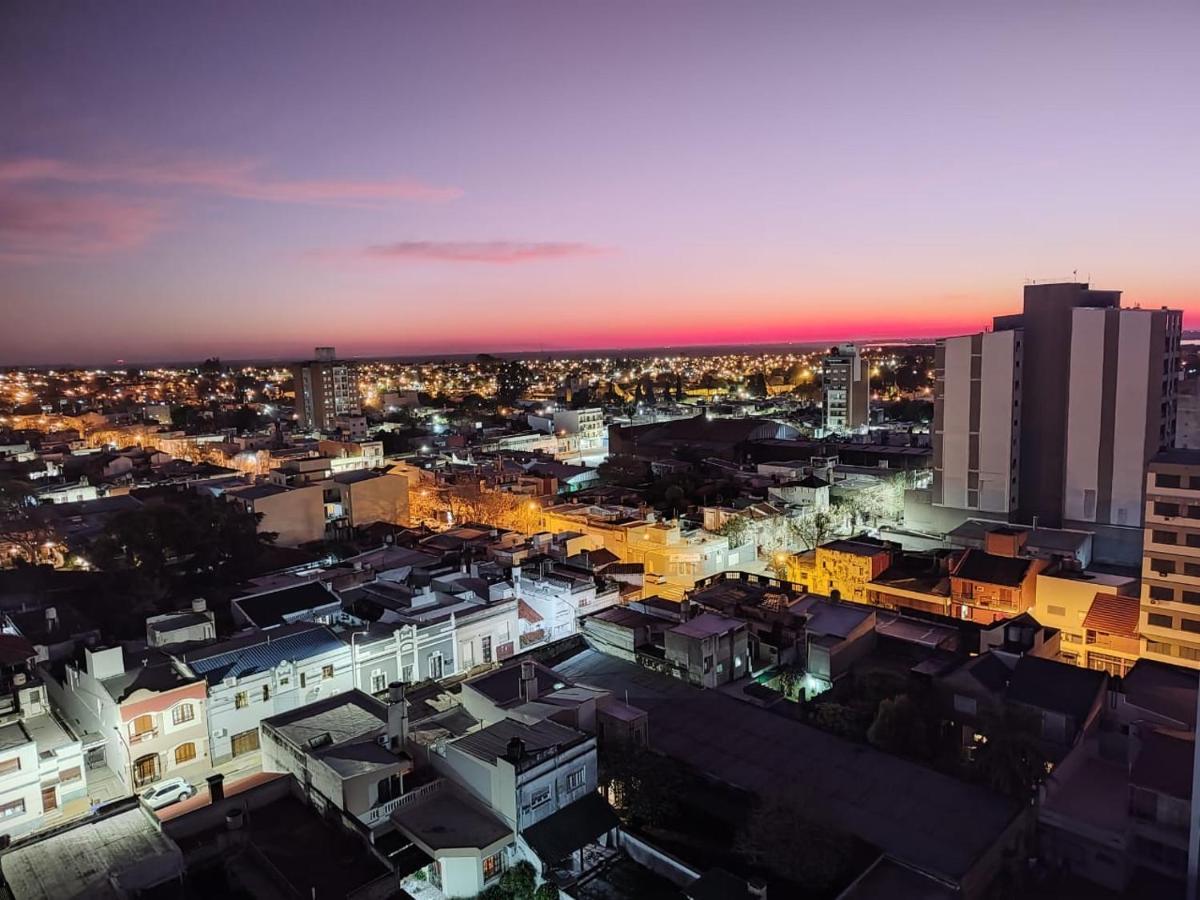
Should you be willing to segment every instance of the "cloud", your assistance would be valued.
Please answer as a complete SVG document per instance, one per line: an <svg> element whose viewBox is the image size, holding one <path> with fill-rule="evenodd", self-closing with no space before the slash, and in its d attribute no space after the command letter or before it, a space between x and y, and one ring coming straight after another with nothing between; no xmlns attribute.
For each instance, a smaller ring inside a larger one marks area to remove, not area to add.
<svg viewBox="0 0 1200 900"><path fill-rule="evenodd" d="M166 225L166 210L161 203L95 193L64 196L6 188L0 185L0 262L33 263L54 260L82 259L127 251L142 245Z"/></svg>
<svg viewBox="0 0 1200 900"><path fill-rule="evenodd" d="M605 253L606 249L593 245L576 242L523 242L498 240L479 242L406 241L370 246L362 252L367 258L409 261L459 262L504 265L538 261L593 256Z"/></svg>
<svg viewBox="0 0 1200 900"><path fill-rule="evenodd" d="M346 204L354 205L393 200L433 202L454 199L463 194L458 188L433 186L410 178L378 180L313 180L272 178L264 174L260 164L249 161L196 161L182 160L146 163L82 163L50 158L33 157L0 161L0 184L106 184L158 189L186 189L209 192L231 197L281 203Z"/></svg>

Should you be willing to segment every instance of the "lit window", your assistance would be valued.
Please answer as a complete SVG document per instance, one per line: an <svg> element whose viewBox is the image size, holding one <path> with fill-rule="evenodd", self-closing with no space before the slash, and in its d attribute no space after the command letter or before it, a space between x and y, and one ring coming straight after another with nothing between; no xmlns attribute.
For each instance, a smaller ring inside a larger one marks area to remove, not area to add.
<svg viewBox="0 0 1200 900"><path fill-rule="evenodd" d="M503 854L502 851L485 858L482 862L484 882L491 880L501 874L503 870Z"/></svg>
<svg viewBox="0 0 1200 900"><path fill-rule="evenodd" d="M248 693L243 691L244 692L238 692L235 696L235 709L242 709L248 706Z"/></svg>

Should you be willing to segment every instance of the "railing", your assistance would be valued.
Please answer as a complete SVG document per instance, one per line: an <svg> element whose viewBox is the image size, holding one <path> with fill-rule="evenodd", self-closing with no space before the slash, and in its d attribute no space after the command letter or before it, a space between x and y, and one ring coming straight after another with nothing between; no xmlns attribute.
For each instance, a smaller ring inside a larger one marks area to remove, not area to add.
<svg viewBox="0 0 1200 900"><path fill-rule="evenodd" d="M444 778L438 778L430 782L404 794L389 803L394 803L389 813L414 804L438 792L443 788Z"/></svg>
<svg viewBox="0 0 1200 900"><path fill-rule="evenodd" d="M133 734L130 738L130 743L135 744L158 737L158 728Z"/></svg>
<svg viewBox="0 0 1200 900"><path fill-rule="evenodd" d="M359 816L360 821L369 826L373 826L379 823L380 820L385 818L391 814L399 805L405 794L399 797L393 798L375 806Z"/></svg>

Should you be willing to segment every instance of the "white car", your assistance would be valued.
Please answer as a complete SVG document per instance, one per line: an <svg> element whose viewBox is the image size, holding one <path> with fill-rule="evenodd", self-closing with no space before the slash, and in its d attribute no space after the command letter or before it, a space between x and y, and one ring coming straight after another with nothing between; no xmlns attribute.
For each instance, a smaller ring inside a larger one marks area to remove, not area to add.
<svg viewBox="0 0 1200 900"><path fill-rule="evenodd" d="M158 809L194 796L197 792L196 788L182 778L178 777L157 783L142 791L139 796L140 800L152 809Z"/></svg>

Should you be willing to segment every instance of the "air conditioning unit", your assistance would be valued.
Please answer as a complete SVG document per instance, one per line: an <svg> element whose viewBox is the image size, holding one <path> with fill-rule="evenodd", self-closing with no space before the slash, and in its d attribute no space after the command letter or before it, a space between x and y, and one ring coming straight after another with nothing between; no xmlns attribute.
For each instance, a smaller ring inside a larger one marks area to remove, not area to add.
<svg viewBox="0 0 1200 900"><path fill-rule="evenodd" d="M227 729L215 729L213 732L213 738L222 738L228 735Z"/></svg>

